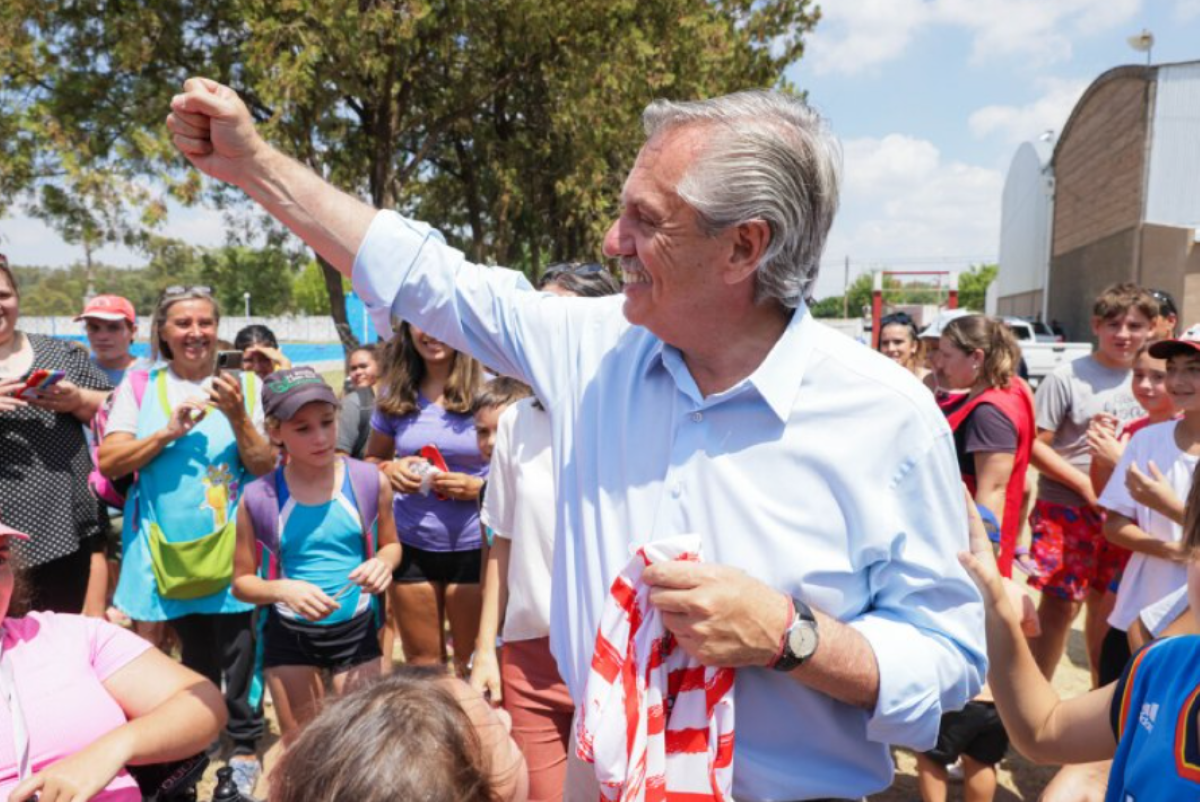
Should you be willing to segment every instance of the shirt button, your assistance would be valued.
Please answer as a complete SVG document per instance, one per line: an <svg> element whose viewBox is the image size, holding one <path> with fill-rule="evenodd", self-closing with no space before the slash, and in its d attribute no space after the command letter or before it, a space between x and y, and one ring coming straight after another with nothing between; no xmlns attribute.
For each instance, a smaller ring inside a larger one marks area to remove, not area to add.
<svg viewBox="0 0 1200 802"><path fill-rule="evenodd" d="M673 497L677 498L681 496L683 491L683 484L680 482L676 482L671 489L671 493Z"/></svg>
<svg viewBox="0 0 1200 802"><path fill-rule="evenodd" d="M703 412L697 411L692 413L690 417L692 421L698 423L703 420Z"/></svg>

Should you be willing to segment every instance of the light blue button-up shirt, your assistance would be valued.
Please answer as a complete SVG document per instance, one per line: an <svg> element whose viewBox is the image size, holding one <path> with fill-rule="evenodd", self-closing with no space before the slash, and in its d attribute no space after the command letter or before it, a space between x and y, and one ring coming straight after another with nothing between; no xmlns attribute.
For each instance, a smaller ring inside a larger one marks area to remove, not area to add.
<svg viewBox="0 0 1200 802"><path fill-rule="evenodd" d="M636 546L683 532L701 535L705 559L734 567L855 627L871 643L880 671L879 699L873 712L842 704L781 673L746 667L736 673L734 792L739 802L863 796L891 784L890 743L926 750L934 745L942 712L958 709L979 690L986 668L981 598L955 557L967 545L963 492L949 428L927 390L900 366L820 324L801 307L765 360L748 378L723 393L703 397L678 351L623 317L622 298L564 298L532 292L518 273L470 264L427 226L383 211L376 216L354 263L353 284L384 332L391 314L404 318L497 371L529 382L551 413L559 510L552 596L551 645L563 678L577 701L582 698L600 616L610 584Z"/></svg>

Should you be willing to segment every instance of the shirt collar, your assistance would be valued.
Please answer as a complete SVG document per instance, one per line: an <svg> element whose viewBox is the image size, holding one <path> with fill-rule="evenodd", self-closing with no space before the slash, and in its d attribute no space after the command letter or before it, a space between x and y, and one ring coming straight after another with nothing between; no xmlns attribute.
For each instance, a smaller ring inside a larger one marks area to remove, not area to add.
<svg viewBox="0 0 1200 802"><path fill-rule="evenodd" d="M679 391L690 398L698 407L712 404L740 393L747 386L753 387L781 422L786 422L790 416L812 351L816 334L814 320L806 305L802 302L794 311L786 328L765 359L749 377L723 393L703 398L678 349L657 339L648 356L646 372L656 369L665 369L672 377Z"/></svg>

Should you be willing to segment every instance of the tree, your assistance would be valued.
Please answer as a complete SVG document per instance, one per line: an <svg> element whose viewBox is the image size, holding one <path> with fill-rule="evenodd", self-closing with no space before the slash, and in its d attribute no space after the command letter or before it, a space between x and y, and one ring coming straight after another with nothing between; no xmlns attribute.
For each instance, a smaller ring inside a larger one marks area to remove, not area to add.
<svg viewBox="0 0 1200 802"><path fill-rule="evenodd" d="M975 265L959 275L958 284L959 307L980 312L986 311L986 293L989 286L996 278L998 271L998 266L994 264Z"/></svg>
<svg viewBox="0 0 1200 802"><path fill-rule="evenodd" d="M641 142L639 113L654 96L705 97L749 86L781 85L783 70L803 54L803 37L820 17L811 0L559 0L355 0L288 0L155 0L134 4L87 0L9 0L0 16L0 52L9 44L27 99L15 101L0 90L0 121L9 109L22 112L33 103L60 110L71 101L70 122L88 127L133 172L159 175L179 198L196 200L200 183L165 151L162 122L168 99L187 74L206 73L237 88L274 143L336 184L382 208L394 208L433 220L452 242L480 262L508 262L532 272L551 259L595 255L618 196L620 183ZM0 181L30 186L30 164L44 146L36 136L0 149ZM333 318L345 322L341 279L323 264ZM240 194L215 186L210 191L223 204L237 203Z"/></svg>

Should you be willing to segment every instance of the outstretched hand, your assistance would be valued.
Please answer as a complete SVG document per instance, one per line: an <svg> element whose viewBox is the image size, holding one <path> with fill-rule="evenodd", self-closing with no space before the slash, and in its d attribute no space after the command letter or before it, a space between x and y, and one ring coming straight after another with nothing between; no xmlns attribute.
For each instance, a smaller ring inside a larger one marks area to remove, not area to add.
<svg viewBox="0 0 1200 802"><path fill-rule="evenodd" d="M171 112L166 121L175 145L196 168L213 177L240 186L256 157L269 148L259 135L246 105L232 89L207 78L189 78L184 85L184 91L172 99Z"/></svg>

